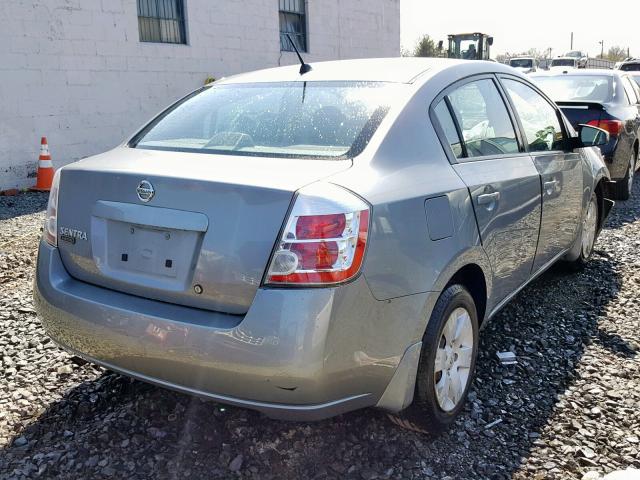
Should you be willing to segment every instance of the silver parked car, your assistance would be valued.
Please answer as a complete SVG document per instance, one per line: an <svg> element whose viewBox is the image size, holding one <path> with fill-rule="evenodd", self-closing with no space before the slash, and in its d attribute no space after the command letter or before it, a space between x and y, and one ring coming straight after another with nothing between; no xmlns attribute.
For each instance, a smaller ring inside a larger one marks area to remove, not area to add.
<svg viewBox="0 0 640 480"><path fill-rule="evenodd" d="M608 173L597 147L608 140L606 131L584 125L578 135L555 105L523 76L506 66L491 62L395 58L318 63L301 75L296 67L284 67L235 76L196 91L167 109L118 149L65 166L56 175L37 263L34 303L49 335L70 352L113 370L172 389L261 411L275 418L319 419L370 405L384 409L409 428L437 430L451 423L462 407L473 376L480 327L529 282L560 258L579 268L589 260L596 237L613 203L605 197Z"/></svg>

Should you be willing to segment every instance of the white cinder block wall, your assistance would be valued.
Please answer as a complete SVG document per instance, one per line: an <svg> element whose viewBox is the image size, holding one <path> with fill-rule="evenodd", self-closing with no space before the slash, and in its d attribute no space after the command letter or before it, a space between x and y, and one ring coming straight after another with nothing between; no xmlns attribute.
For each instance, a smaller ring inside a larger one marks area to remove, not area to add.
<svg viewBox="0 0 640 480"><path fill-rule="evenodd" d="M297 62L293 53L280 52L278 0L185 0L188 45L144 43L139 41L136 0L0 0L0 190L33 185L40 137L47 135L55 167L115 147L139 126L169 103L201 85L209 74L218 78L235 73ZM400 0L307 0L308 52L305 56L311 61L364 57L398 56L400 52Z"/></svg>

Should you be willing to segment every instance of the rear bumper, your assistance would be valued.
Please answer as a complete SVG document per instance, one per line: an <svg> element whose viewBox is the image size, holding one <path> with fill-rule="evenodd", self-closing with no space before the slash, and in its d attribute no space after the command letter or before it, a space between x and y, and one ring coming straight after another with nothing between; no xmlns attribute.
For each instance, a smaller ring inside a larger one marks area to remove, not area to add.
<svg viewBox="0 0 640 480"><path fill-rule="evenodd" d="M47 333L62 347L83 358L124 374L164 387L230 404L258 410L272 417L299 420L317 420L359 408L377 404L394 374L407 347L420 340L426 305L431 303L426 293L384 302L375 301L362 277L350 284L337 288L307 289L259 289L251 307L245 316L230 315L169 304L121 293L84 283L69 276L62 263L57 249L41 241L34 290L35 305Z"/></svg>

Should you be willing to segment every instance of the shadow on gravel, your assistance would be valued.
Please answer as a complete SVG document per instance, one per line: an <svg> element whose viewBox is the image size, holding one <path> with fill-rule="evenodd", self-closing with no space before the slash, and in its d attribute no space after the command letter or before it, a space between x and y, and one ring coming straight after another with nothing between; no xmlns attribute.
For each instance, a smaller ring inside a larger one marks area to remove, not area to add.
<svg viewBox="0 0 640 480"><path fill-rule="evenodd" d="M0 220L7 220L16 217L27 215L45 210L47 206L48 197L48 193L32 192L22 192L15 196L0 196Z"/></svg>
<svg viewBox="0 0 640 480"><path fill-rule="evenodd" d="M569 275L557 266L528 287L483 330L477 376L465 413L448 432L434 439L393 426L382 413L371 409L352 413L321 422L304 424L272 421L250 411L205 402L105 372L95 380L82 383L67 392L20 433L29 443L5 447L0 454L0 474L24 473L28 479L40 470L42 478L230 478L240 474L244 478L442 478L445 474L455 478L528 478L534 474L519 470L553 414L560 394L580 376L575 370L586 346L594 341L619 355L636 355L620 338L600 331L598 321L621 287L615 259L597 254L584 272ZM518 357L517 365L503 366L497 361L496 351L514 350ZM569 458L563 468L577 473L580 459ZM93 366L80 366L90 375Z"/></svg>
<svg viewBox="0 0 640 480"><path fill-rule="evenodd" d="M638 208L640 201L640 182L637 177L633 187L632 195L628 201L617 201L615 206L606 222L606 227L609 229L616 229L624 227L627 224L633 223L640 219L640 208Z"/></svg>

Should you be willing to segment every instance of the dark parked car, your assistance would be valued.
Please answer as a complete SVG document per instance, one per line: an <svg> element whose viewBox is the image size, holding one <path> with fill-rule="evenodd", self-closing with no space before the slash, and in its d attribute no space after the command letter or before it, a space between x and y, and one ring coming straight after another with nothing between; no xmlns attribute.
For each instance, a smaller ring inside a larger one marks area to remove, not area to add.
<svg viewBox="0 0 640 480"><path fill-rule="evenodd" d="M625 61L620 64L617 68L622 71L636 72L640 72L640 59L631 59Z"/></svg>
<svg viewBox="0 0 640 480"><path fill-rule="evenodd" d="M615 182L612 187L615 198L626 201L630 195L634 173L638 166L640 126L640 89L630 73L619 70L577 70L560 73L534 74L532 78L560 107L575 128L580 124L586 124L602 128L610 132L610 141L601 148L612 178Z"/></svg>

